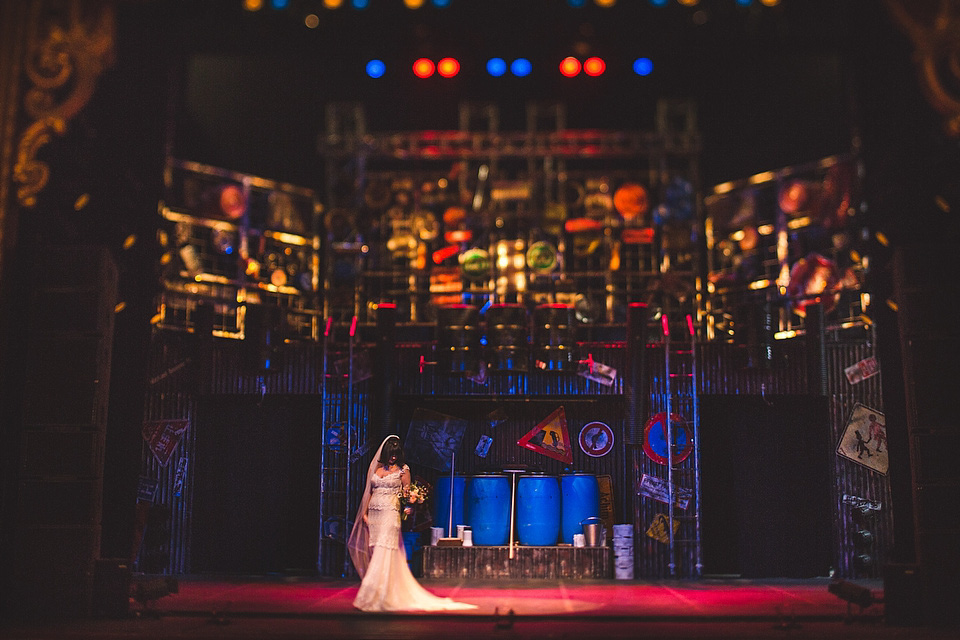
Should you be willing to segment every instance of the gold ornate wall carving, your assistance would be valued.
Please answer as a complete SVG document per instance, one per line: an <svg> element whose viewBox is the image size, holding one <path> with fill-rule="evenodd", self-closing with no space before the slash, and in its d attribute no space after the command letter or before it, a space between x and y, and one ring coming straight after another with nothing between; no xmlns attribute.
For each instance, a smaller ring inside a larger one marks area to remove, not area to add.
<svg viewBox="0 0 960 640"><path fill-rule="evenodd" d="M33 207L36 203L38 194L49 182L50 168L38 158L39 151L55 136L64 135L69 122L87 103L94 92L97 79L104 70L113 63L115 32L115 17L112 3L77 0L35 0L26 54L23 64L23 74L29 83L23 98L23 110L28 119L18 143L12 179L18 184L17 201L23 207Z"/></svg>
<svg viewBox="0 0 960 640"><path fill-rule="evenodd" d="M0 293L3 289L4 264L13 244L15 216L11 215L14 207L12 192L13 188L12 174L18 130L18 119L21 101L20 80L30 6L24 3L4 2L0 4Z"/></svg>
<svg viewBox="0 0 960 640"><path fill-rule="evenodd" d="M945 117L945 131L952 137L960 137L960 4L953 0L885 0L888 10L899 26L911 40L915 48L914 58L921 86L930 104Z"/></svg>

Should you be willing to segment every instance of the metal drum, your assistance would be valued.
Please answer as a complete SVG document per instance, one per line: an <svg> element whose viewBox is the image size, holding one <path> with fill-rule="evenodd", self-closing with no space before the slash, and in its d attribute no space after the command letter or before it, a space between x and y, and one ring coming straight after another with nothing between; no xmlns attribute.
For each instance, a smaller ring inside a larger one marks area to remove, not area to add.
<svg viewBox="0 0 960 640"><path fill-rule="evenodd" d="M494 304L485 312L488 361L491 372L525 372L529 370L529 335L526 308L519 304Z"/></svg>
<svg viewBox="0 0 960 640"><path fill-rule="evenodd" d="M465 508L467 523L473 531L473 544L484 546L501 546L507 544L509 538L511 495L511 489L508 476L499 474L479 474L471 477L466 488Z"/></svg>
<svg viewBox="0 0 960 640"><path fill-rule="evenodd" d="M533 355L537 368L549 371L575 370L577 366L577 359L575 351L576 341L575 313L572 306L561 304L546 304L535 307L533 315Z"/></svg>
<svg viewBox="0 0 960 640"><path fill-rule="evenodd" d="M479 371L480 349L479 310L475 307L464 304L454 304L440 307L437 311L437 360L439 370L449 373L461 373L472 374Z"/></svg>
<svg viewBox="0 0 960 640"><path fill-rule="evenodd" d="M562 498L561 507L561 542L573 544L573 534L584 532L581 523L588 518L599 516L599 484L596 476L592 474L580 473L560 475L560 482Z"/></svg>
<svg viewBox="0 0 960 640"><path fill-rule="evenodd" d="M458 525L466 524L464 505L466 478L462 476L453 476L453 506L452 531L450 527L451 522L449 516L451 511L450 496L451 478L448 474L437 477L435 494L433 498L433 513L434 525L444 528L445 536L454 536Z"/></svg>
<svg viewBox="0 0 960 640"><path fill-rule="evenodd" d="M516 513L517 538L520 544L531 546L551 546L557 543L560 533L561 505L561 493L557 477L538 473L520 475L517 482Z"/></svg>

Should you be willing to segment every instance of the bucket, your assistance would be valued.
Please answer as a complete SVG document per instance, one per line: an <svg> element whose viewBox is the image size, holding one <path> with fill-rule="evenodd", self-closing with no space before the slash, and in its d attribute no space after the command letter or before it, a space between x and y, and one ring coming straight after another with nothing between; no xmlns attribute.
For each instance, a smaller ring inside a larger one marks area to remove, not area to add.
<svg viewBox="0 0 960 640"><path fill-rule="evenodd" d="M632 559L634 542L633 531L633 525L629 524L615 524L613 527L613 544L614 556L625 555L629 554Z"/></svg>
<svg viewBox="0 0 960 640"><path fill-rule="evenodd" d="M605 530L599 517L594 516L585 519L580 523L582 527L586 546L591 547L596 547L603 546L605 542Z"/></svg>
<svg viewBox="0 0 960 640"><path fill-rule="evenodd" d="M619 539L625 539L629 538L632 542L633 534L633 529L634 525L630 524L613 524L614 535L613 533L614 540Z"/></svg>
<svg viewBox="0 0 960 640"><path fill-rule="evenodd" d="M473 544L481 546L502 546L508 542L510 521L511 492L509 479L506 475L494 474L482 474L471 477L466 489L465 508L466 519L473 532Z"/></svg>
<svg viewBox="0 0 960 640"><path fill-rule="evenodd" d="M517 482L516 510L517 538L521 545L534 546L552 546L557 543L560 533L561 495L558 481L555 476L534 473L521 475Z"/></svg>
<svg viewBox="0 0 960 640"><path fill-rule="evenodd" d="M442 528L445 533L443 537L454 536L458 526L466 524L464 509L464 499L466 479L464 476L453 476L453 519L452 523L453 531L446 531L450 523L449 516L451 508L450 503L451 476L447 475L442 475L437 478L436 485L436 491L433 497L433 514L434 524Z"/></svg>
<svg viewBox="0 0 960 640"><path fill-rule="evenodd" d="M615 579L624 580L632 580L634 577L634 567L632 563L628 566L620 566L618 565L614 567L614 575Z"/></svg>
<svg viewBox="0 0 960 640"><path fill-rule="evenodd" d="M631 538L629 541L614 539L613 544L614 555L625 555L633 553L633 542Z"/></svg>
<svg viewBox="0 0 960 640"><path fill-rule="evenodd" d="M574 534L582 532L581 522L587 518L597 516L599 512L599 487L597 477L591 474L573 473L560 476L561 494L561 542L572 544Z"/></svg>

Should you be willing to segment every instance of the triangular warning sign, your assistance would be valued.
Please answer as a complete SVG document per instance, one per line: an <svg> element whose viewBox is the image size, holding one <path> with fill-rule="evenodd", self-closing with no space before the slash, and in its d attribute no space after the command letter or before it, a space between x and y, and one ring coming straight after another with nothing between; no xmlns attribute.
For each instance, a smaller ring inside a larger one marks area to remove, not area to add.
<svg viewBox="0 0 960 640"><path fill-rule="evenodd" d="M517 441L518 446L524 447L536 452L569 464L573 462L571 442L567 425L564 408L561 406L542 421L533 429Z"/></svg>

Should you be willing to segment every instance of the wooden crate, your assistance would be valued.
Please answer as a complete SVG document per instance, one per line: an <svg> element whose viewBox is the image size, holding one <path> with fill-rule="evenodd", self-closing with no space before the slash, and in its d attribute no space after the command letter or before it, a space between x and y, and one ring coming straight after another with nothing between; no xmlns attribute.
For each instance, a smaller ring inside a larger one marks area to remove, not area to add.
<svg viewBox="0 0 960 640"><path fill-rule="evenodd" d="M588 578L604 579L612 577L612 549L608 547L538 546L514 547L514 558L509 558L509 546L438 547L426 545L423 549L423 576L427 578L527 579Z"/></svg>

